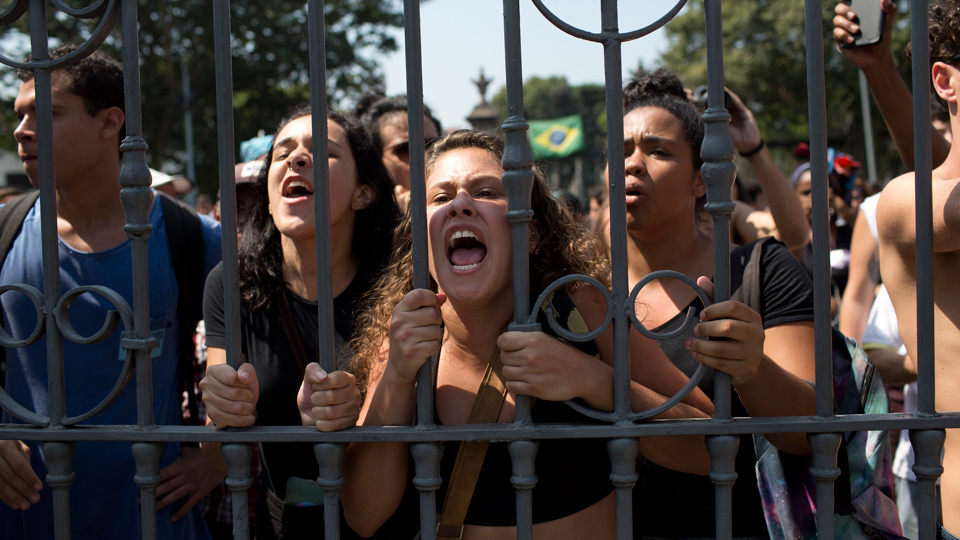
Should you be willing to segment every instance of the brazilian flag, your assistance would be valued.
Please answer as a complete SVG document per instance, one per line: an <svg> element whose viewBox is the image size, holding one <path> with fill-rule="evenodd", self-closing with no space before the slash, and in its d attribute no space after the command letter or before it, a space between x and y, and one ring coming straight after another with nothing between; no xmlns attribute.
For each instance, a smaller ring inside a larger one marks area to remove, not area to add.
<svg viewBox="0 0 960 540"><path fill-rule="evenodd" d="M529 121L528 139L535 159L554 159L566 157L584 150L583 120L579 114L566 117L540 121Z"/></svg>

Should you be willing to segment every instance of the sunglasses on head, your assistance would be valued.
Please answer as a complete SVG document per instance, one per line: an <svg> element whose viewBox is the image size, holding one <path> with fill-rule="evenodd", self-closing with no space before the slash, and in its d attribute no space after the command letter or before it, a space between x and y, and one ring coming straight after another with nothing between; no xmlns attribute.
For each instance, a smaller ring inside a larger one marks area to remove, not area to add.
<svg viewBox="0 0 960 540"><path fill-rule="evenodd" d="M384 149L384 153L390 151L399 159L405 163L409 163L409 156L410 150L409 145L409 141L405 141L392 145ZM429 148L430 145L438 139L438 137L429 137L424 139L424 149Z"/></svg>

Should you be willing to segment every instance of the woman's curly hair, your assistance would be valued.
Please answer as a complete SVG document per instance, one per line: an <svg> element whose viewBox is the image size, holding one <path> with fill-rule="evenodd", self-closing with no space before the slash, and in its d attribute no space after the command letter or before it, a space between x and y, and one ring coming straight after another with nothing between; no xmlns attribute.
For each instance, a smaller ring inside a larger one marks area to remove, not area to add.
<svg viewBox="0 0 960 540"><path fill-rule="evenodd" d="M531 301L535 301L538 295L557 279L570 274L582 274L595 278L609 288L609 268L599 245L585 229L575 221L566 206L555 198L543 174L534 167L534 179L531 196L531 206L542 238L529 259ZM413 286L412 214L408 206L395 232L393 257L377 284L366 297L362 314L357 322L358 334L351 344L354 351L352 370L364 395L372 368L378 363L383 344L389 337L389 325L393 309ZM499 162L503 160L504 144L501 138L485 132L460 130L446 136L427 148L426 176L429 177L437 161L448 152L464 149L480 149L488 152ZM431 277L430 290L437 291L437 283Z"/></svg>

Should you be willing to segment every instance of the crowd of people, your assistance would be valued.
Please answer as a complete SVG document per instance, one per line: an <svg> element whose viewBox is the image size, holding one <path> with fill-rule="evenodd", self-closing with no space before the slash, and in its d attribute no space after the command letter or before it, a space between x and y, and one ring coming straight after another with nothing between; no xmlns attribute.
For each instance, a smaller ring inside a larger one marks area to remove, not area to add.
<svg viewBox="0 0 960 540"><path fill-rule="evenodd" d="M168 196L172 180L156 175L150 212L149 271L155 423L200 422L222 428L307 425L330 432L360 426L414 425L418 369L432 361L435 425L515 421L517 395L532 396L531 419L537 423L595 423L563 402L575 399L598 412L614 410L613 328L585 342L567 342L554 328L584 334L603 325L607 311L603 294L578 282L560 286L535 308L542 332L508 331L514 313L513 232L503 178L504 142L497 134L466 130L445 131L427 107L424 113L428 288L414 288L410 151L407 99L370 94L349 114L326 112L327 163L314 163L312 110L305 102L280 119L266 155L236 166L241 366L227 364L227 324L218 201L198 196L196 211ZM704 419L714 416L714 371L730 375L733 416L810 417L815 412L814 297L812 279L812 169L806 144L794 151L800 161L789 179L775 161L750 110L736 93L727 90L730 140L759 180L759 191L736 190L731 227L731 290L756 289L759 298L707 303L681 280L650 281L634 298L637 318L648 331L677 334L659 343L629 328L630 406L637 413L665 404L704 365L707 373L686 397L655 418ZM587 213L555 194L543 174L534 167L527 257L531 303L563 275L582 274L610 287L610 252L625 248L630 288L655 271L674 269L713 294L714 238L702 173L703 103L672 72L662 69L635 74L622 89L626 246L611 245L610 197L606 189L592 189ZM915 174L900 176L875 195L860 178L857 158L830 148L827 173L830 229L831 313L840 332L862 344L902 410L917 411ZM122 67L104 54L98 53L52 73L53 131L61 290L103 284L133 303L131 249L120 199L120 144L125 135ZM930 11L930 74L940 103L931 116L933 172L934 278L938 411L959 410L948 353L960 338L950 276L960 245L954 190L960 180L960 152L950 145L960 126L960 2L943 0ZM715 538L717 502L705 436L676 435L639 438L633 506L635 538ZM536 538L615 538L617 506L606 439L540 440L531 517ZM517 536L512 459L505 443L444 442L437 512L440 538L503 539ZM408 442L352 442L344 449L341 526L343 538L413 538L421 526ZM219 443L163 444L157 498L159 539L231 538L229 491L224 486L226 468ZM322 538L324 514L317 459L310 443L260 443L253 469L251 536L260 539ZM142 527L134 460L128 442L77 442L71 459L70 516L74 538L136 539ZM847 48L859 30L855 12L844 2L836 6L832 35L846 58L863 71L905 166L914 168L912 96L894 66L889 42L897 5L882 0L887 26L879 44ZM53 498L43 446L37 441L0 440L0 537L13 540L53 538ZM120 331L93 345L63 342L67 417L90 411L112 390L127 355ZM0 240L10 235L0 270L0 283L42 285L40 203L34 192L8 201L0 210ZM783 525L771 516L756 476L758 453L753 435L740 435L731 500L734 538L785 537ZM3 354L4 390L29 411L49 415L46 338ZM883 537L918 538L917 491L909 433L904 430L891 457L897 515ZM21 70L15 135L25 172L38 185L38 100L32 71ZM938 526L943 539L960 530L960 468L955 432L947 429ZM20 339L33 332L37 311L26 295L0 295L5 331ZM331 280L335 370L320 368L319 279ZM97 333L110 302L86 293L71 305L71 322L82 336ZM330 276L317 267L314 196L329 202ZM136 424L136 391L131 385L92 423ZM769 433L763 438L788 460L812 454L806 433ZM314 193L314 167L328 167L329 193ZM77 49L65 45L50 52L57 59ZM698 321L677 335L691 311ZM3 423L18 422L14 411L3 411Z"/></svg>

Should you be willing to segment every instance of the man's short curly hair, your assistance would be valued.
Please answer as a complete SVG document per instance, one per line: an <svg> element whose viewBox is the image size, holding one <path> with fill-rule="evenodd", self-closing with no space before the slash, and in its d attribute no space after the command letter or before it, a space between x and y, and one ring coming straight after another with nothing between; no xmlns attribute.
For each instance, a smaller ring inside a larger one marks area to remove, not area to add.
<svg viewBox="0 0 960 540"><path fill-rule="evenodd" d="M929 33L929 60L931 65L940 61L960 68L960 0L936 0L930 7L928 23ZM908 43L904 51L908 59L912 59L912 43Z"/></svg>
<svg viewBox="0 0 960 540"><path fill-rule="evenodd" d="M960 66L960 27L960 3L956 0L942 0L931 6L929 19L930 51L930 63L943 62L956 66Z"/></svg>
<svg viewBox="0 0 960 540"><path fill-rule="evenodd" d="M123 69L121 64L115 60L99 52L95 52L77 63L65 68L55 71L64 73L71 78L70 91L83 98L86 111L92 115L106 108L117 107L124 110L123 77ZM77 50L77 46L72 44L59 46L49 52L50 59L58 59ZM32 70L18 69L18 77L23 83L34 79L34 74ZM26 61L30 61L29 55Z"/></svg>
<svg viewBox="0 0 960 540"><path fill-rule="evenodd" d="M122 64L101 52L96 51L78 62L65 68L55 70L54 73L64 73L70 80L68 90L82 98L85 111L92 116L107 108L118 107L121 111L125 111L123 70ZM72 44L65 44L50 50L48 55L51 60L61 58L77 50L79 46ZM34 71L26 69L18 69L17 74L19 79L24 82L33 81ZM125 138L125 124L119 135L120 142ZM26 62L30 61L31 57L27 55Z"/></svg>

